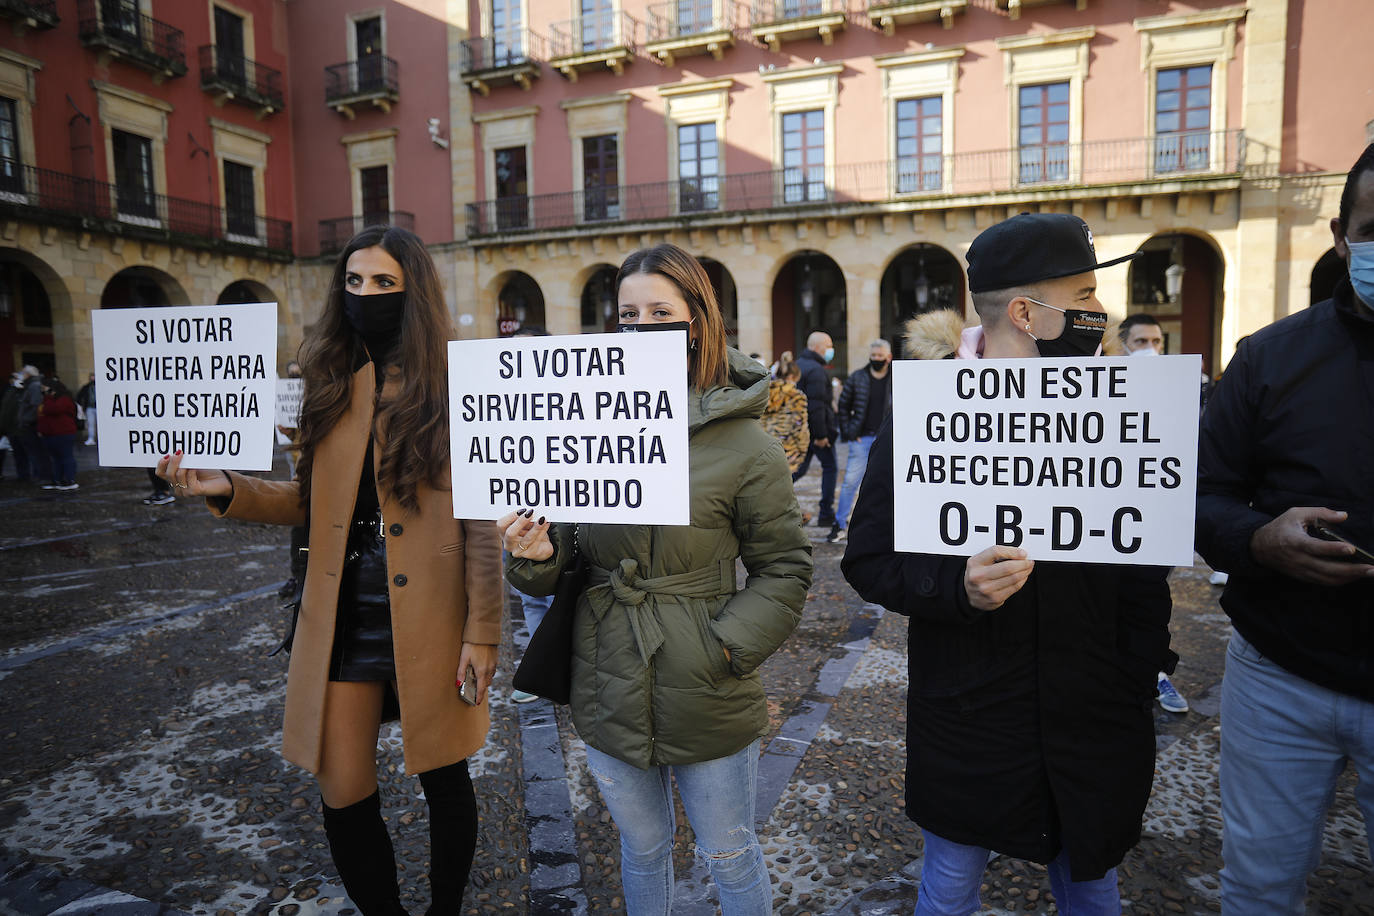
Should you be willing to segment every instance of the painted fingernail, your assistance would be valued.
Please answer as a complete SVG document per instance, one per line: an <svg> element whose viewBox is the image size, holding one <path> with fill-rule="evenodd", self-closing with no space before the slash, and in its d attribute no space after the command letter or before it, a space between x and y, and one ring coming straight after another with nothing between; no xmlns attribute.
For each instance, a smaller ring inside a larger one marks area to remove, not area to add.
<svg viewBox="0 0 1374 916"><path fill-rule="evenodd" d="M532 517L534 510L531 508L526 510L524 514L526 518Z"/></svg>
<svg viewBox="0 0 1374 916"><path fill-rule="evenodd" d="M515 514L518 516L523 514L523 508L517 507L515 510Z"/></svg>
<svg viewBox="0 0 1374 916"><path fill-rule="evenodd" d="M537 525L542 525L544 524L546 520L544 516L540 516L538 520Z"/></svg>

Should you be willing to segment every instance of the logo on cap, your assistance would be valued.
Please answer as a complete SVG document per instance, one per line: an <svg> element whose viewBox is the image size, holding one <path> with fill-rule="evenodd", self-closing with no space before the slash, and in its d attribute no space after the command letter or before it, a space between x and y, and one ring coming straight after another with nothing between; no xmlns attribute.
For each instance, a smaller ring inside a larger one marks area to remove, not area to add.
<svg viewBox="0 0 1374 916"><path fill-rule="evenodd" d="M1091 229L1086 223L1082 223L1081 227L1086 237L1089 248L1095 255L1095 250L1093 236Z"/></svg>

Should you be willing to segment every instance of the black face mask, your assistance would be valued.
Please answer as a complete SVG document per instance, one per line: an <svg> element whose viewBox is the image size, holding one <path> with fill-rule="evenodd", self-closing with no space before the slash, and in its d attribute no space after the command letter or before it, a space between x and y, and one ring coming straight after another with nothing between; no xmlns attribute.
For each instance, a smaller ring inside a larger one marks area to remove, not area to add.
<svg viewBox="0 0 1374 916"><path fill-rule="evenodd" d="M404 290L361 296L346 290L343 293L343 308L346 320L367 346L369 352L374 358L378 358L394 349L400 338L405 310L406 294Z"/></svg>
<svg viewBox="0 0 1374 916"><path fill-rule="evenodd" d="M1033 303L1059 311L1065 316L1064 328L1059 337L1052 339L1034 338L1041 357L1094 356L1101 345L1107 322L1107 316L1101 312L1073 309L1063 309L1026 297Z"/></svg>
<svg viewBox="0 0 1374 916"><path fill-rule="evenodd" d="M687 351L690 355L697 350L697 342L690 337L690 331L691 321L672 321L668 322L618 323L617 330L621 333L635 333L649 331L659 331L682 330L688 333Z"/></svg>
<svg viewBox="0 0 1374 916"><path fill-rule="evenodd" d="M868 365L870 370L875 373L882 373L889 364L889 360L870 360Z"/></svg>

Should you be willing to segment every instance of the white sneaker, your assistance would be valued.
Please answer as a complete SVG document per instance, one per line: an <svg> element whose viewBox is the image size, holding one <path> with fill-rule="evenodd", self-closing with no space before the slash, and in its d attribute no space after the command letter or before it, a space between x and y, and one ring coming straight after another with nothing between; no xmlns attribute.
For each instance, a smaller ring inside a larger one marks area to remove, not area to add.
<svg viewBox="0 0 1374 916"><path fill-rule="evenodd" d="M512 690L511 697L512 702L519 704L524 704L536 701L541 698L537 695L519 690Z"/></svg>

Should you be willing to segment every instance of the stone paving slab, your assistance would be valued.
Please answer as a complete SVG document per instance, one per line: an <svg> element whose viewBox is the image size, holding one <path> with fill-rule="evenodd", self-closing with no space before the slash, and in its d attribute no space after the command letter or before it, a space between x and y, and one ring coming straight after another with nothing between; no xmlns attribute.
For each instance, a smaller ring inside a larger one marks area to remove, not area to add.
<svg viewBox="0 0 1374 916"><path fill-rule="evenodd" d="M0 620L0 745L6 765L0 779L0 913L109 912L348 914L353 909L331 873L313 780L278 756L285 659L263 657L276 643L285 617L272 590L285 573L285 530L215 521L196 504L142 507L143 472L81 468L78 498L0 484L7 525L0 535L0 568L10 612ZM920 833L902 811L906 619L863 604L840 578L841 545L824 544L825 529L810 528L818 572L798 631L762 669L771 722L761 758L757 830L773 875L776 911L783 916L910 912L920 871ZM492 695L493 730L485 748L470 761L480 807L479 852L464 913L611 913L623 910L617 838L565 709L509 702L509 676L523 635L516 603ZM1216 767L1219 686L1229 628L1203 566L1174 573L1175 647L1183 657L1175 682L1193 705L1188 715L1157 714L1158 776L1142 842L1121 867L1125 911L1139 914L1216 912L1220 844ZM1338 789L1319 867L1312 877L1308 913L1374 914L1374 870L1348 775ZM428 904L426 815L418 781L404 772L396 728L387 725L379 747L379 780L396 848L404 902L414 913ZM996 858L983 884L984 913L1054 913L1043 868ZM679 881L676 912L685 916L718 912L679 804L674 860ZM814 511L819 468L797 485L807 510Z"/></svg>

